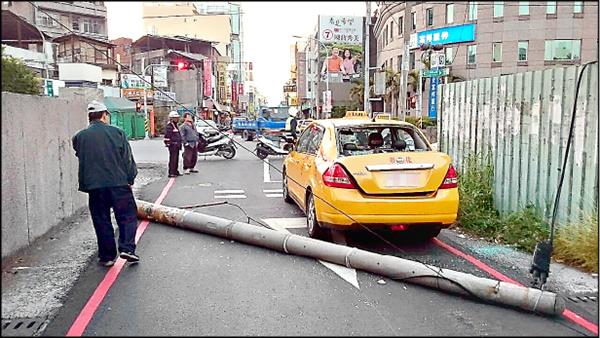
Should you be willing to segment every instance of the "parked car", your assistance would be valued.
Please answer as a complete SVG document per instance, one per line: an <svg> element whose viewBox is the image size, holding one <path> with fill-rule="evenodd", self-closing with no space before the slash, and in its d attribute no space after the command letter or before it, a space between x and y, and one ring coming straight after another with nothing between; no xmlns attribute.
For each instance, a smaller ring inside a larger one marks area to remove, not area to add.
<svg viewBox="0 0 600 338"><path fill-rule="evenodd" d="M329 229L348 230L362 230L364 226L374 230L406 231L422 238L436 237L442 228L447 228L456 220L459 201L457 174L448 155L433 150L429 142L419 129L409 123L387 119L369 119L367 114L362 112L348 112L344 118L337 119L315 120L300 136L294 148L286 158L283 165L283 195L286 202L294 202L307 214L307 227L310 237L323 238Z"/></svg>

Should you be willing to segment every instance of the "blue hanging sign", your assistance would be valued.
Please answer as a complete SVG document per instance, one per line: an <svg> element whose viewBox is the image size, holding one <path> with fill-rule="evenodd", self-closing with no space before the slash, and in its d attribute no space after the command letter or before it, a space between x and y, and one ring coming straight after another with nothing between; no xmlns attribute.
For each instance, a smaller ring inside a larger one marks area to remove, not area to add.
<svg viewBox="0 0 600 338"><path fill-rule="evenodd" d="M416 33L416 39L411 46L412 48L416 48L421 45L426 43L433 44L450 44L464 42L470 42L475 40L475 32L476 24L463 24L465 25L451 26Z"/></svg>
<svg viewBox="0 0 600 338"><path fill-rule="evenodd" d="M432 77L431 79L430 77L429 98L429 103L428 116L432 119L436 119L437 117L437 86L439 81L439 77Z"/></svg>

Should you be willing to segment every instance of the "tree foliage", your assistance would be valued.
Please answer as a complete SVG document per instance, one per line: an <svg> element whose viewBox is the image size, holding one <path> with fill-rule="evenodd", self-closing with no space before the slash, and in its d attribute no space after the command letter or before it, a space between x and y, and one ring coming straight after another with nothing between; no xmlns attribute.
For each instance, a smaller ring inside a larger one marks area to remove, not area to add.
<svg viewBox="0 0 600 338"><path fill-rule="evenodd" d="M40 88L41 79L20 60L4 54L4 48L2 48L2 79L1 90L11 92L18 93L39 95L41 87Z"/></svg>

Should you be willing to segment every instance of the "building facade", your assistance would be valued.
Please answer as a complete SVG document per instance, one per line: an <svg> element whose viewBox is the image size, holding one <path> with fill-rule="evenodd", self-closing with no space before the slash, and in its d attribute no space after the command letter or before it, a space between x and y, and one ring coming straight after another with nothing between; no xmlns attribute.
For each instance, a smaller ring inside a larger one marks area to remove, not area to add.
<svg viewBox="0 0 600 338"><path fill-rule="evenodd" d="M446 64L451 76L442 77L442 82L457 79L467 80L583 63L597 59L598 27L597 3L577 1L511 2L450 2L446 3L386 2L380 3L377 20L374 26L374 33L377 44L377 66L399 72L402 68L402 63L407 63L408 72L426 67L420 58L423 53L419 48L423 43L441 44ZM429 79L424 86L423 105L420 115L427 115ZM408 56L403 56L405 41L409 46ZM410 108L410 99L405 106L397 109ZM385 109L396 111L396 107L389 107Z"/></svg>
<svg viewBox="0 0 600 338"><path fill-rule="evenodd" d="M73 33L99 40L108 41L107 26L107 11L103 1L36 1L32 3L23 1L2 1L2 9L8 9L35 25L43 32L54 38L68 34Z"/></svg>

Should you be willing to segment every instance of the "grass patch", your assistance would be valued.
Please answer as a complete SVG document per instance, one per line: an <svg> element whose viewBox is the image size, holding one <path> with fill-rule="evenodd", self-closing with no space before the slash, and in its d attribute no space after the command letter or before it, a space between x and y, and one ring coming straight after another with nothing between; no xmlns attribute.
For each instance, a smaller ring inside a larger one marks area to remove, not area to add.
<svg viewBox="0 0 600 338"><path fill-rule="evenodd" d="M553 257L568 264L579 267L588 272L598 273L598 267L599 263L598 256L598 219L597 212L583 217L580 222L564 225L558 228L555 237L553 247Z"/></svg>
<svg viewBox="0 0 600 338"><path fill-rule="evenodd" d="M539 209L530 205L521 210L502 216L494 206L493 200L494 192L494 177L493 166L489 158L481 159L474 155L470 155L465 158L464 170L459 176L459 187L460 201L457 224L468 233L513 246L519 249L532 253L538 242L549 238L549 223L544 220ZM580 222L559 226L556 231L553 246L553 259L578 267L590 272L598 272L598 221L597 212L582 218Z"/></svg>

